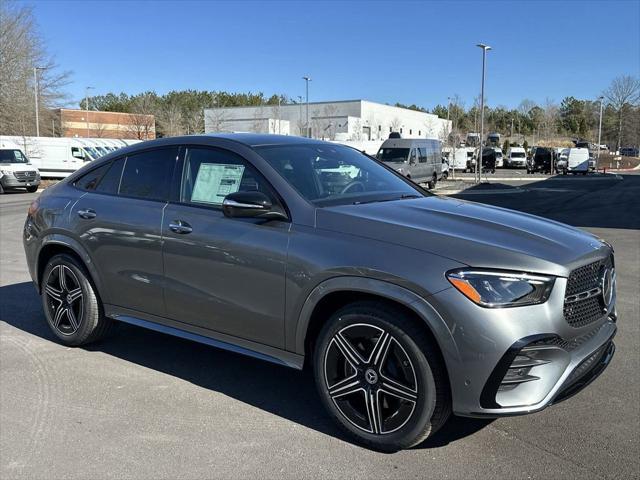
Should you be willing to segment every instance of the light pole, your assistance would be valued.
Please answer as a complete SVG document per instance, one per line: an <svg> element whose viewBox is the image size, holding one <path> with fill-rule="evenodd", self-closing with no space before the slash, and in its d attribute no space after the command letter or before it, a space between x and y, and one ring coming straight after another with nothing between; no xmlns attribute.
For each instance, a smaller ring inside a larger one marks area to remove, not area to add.
<svg viewBox="0 0 640 480"><path fill-rule="evenodd" d="M308 76L301 77L305 80L306 84L306 122L305 129L306 127L305 136L309 137L311 136L309 130L309 83L312 79Z"/></svg>
<svg viewBox="0 0 640 480"><path fill-rule="evenodd" d="M604 98L605 97L601 96L597 98L600 100L600 113L599 118L598 139L597 151L596 170L599 166L599 163L601 139L602 124L603 110L603 102Z"/></svg>
<svg viewBox="0 0 640 480"><path fill-rule="evenodd" d="M482 169L478 166L482 164L482 146L484 134L484 96L485 74L486 56L486 52L492 48L485 44L477 44L477 47L482 48L483 52L482 63L482 76L481 91L480 114L480 136L479 157L476 162L476 170L475 175L476 179L476 183L479 183L480 179L479 173Z"/></svg>
<svg viewBox="0 0 640 480"><path fill-rule="evenodd" d="M34 86L35 108L35 112L36 132L36 136L39 137L39 96L38 75L38 71L42 71L46 69L46 67L33 67L34 75Z"/></svg>
<svg viewBox="0 0 640 480"><path fill-rule="evenodd" d="M86 113L85 111L86 129L86 138L90 137L89 136L89 121L88 114L89 110L88 101L88 93L90 89L94 89L95 88L91 86L87 86L86 88L85 86L85 107Z"/></svg>
<svg viewBox="0 0 640 480"><path fill-rule="evenodd" d="M299 95L298 97L299 111L299 126L303 125L302 124L303 120L302 113L302 96ZM302 132L299 133L302 134ZM300 128L301 131L301 126Z"/></svg>

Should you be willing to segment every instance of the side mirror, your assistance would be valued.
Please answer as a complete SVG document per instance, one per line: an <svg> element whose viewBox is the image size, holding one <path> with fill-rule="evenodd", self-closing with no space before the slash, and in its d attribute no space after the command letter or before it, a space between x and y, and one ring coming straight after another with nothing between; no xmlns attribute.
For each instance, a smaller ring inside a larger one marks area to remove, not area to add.
<svg viewBox="0 0 640 480"><path fill-rule="evenodd" d="M226 217L233 218L246 218L257 217L282 220L287 218L282 213L272 210L273 205L270 199L264 193L257 191L245 191L241 192L237 192L227 195L224 199L222 205L223 212Z"/></svg>

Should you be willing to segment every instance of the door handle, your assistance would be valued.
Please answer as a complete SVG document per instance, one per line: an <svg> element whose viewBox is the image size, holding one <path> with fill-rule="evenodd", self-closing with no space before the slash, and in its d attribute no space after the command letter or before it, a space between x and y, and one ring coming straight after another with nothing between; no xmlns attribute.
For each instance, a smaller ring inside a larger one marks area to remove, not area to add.
<svg viewBox="0 0 640 480"><path fill-rule="evenodd" d="M180 220L175 220L169 224L169 226L170 230L176 233L181 234L186 234L191 233L193 229L192 228L187 222Z"/></svg>
<svg viewBox="0 0 640 480"><path fill-rule="evenodd" d="M82 209L77 212L80 217L84 219L94 219L97 215L95 211L91 209Z"/></svg>

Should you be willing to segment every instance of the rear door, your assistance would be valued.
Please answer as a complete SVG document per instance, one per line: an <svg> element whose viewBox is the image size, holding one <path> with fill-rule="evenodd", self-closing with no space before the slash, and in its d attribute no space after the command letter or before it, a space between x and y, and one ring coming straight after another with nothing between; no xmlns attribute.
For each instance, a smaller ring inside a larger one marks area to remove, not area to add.
<svg viewBox="0 0 640 480"><path fill-rule="evenodd" d="M281 201L263 177L245 159L230 151L211 147L194 146L186 148L181 175L176 175L175 198L167 207L163 219L165 296L168 317L176 321L280 348L284 348L285 272L290 223L285 221L250 218L226 218L221 209L222 201L227 194L242 191L258 190L270 197L274 205L281 205Z"/></svg>
<svg viewBox="0 0 640 480"><path fill-rule="evenodd" d="M168 197L171 178L177 159L178 148L173 147L150 150L117 159L83 176L75 185L87 192L70 210L70 223L76 235L82 239L100 275L103 288L101 294L105 303L132 310L132 314L140 312L163 316L165 312L162 287L163 277L161 225L164 210Z"/></svg>

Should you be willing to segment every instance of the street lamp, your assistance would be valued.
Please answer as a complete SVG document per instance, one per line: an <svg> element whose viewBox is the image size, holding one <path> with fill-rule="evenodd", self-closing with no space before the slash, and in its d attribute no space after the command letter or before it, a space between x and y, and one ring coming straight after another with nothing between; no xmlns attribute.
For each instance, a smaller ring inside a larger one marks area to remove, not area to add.
<svg viewBox="0 0 640 480"><path fill-rule="evenodd" d="M91 86L87 86L86 88L85 86L85 105L86 113L85 117L86 123L86 138L90 137L89 136L89 121L88 114L89 110L88 101L88 93L90 89L94 89L95 88Z"/></svg>
<svg viewBox="0 0 640 480"><path fill-rule="evenodd" d="M476 182L479 183L480 179L479 173L480 171L479 165L482 163L482 144L484 136L484 96L485 74L486 56L486 52L492 48L485 44L476 44L477 47L482 48L483 52L482 63L482 74L481 93L480 116L480 135L479 158L476 162L476 173L475 171Z"/></svg>
<svg viewBox="0 0 640 480"><path fill-rule="evenodd" d="M301 77L305 80L306 84L306 135L304 136L310 137L309 126L309 83L312 79L308 76Z"/></svg>
<svg viewBox="0 0 640 480"><path fill-rule="evenodd" d="M603 102L604 98L605 97L601 96L597 98L600 100L600 112L599 119L598 138L597 153L597 157L596 170L599 166L599 163L601 139L602 124L603 110Z"/></svg>
<svg viewBox="0 0 640 480"><path fill-rule="evenodd" d="M34 86L35 108L35 112L36 132L36 136L39 137L39 99L38 76L38 71L42 71L46 69L46 67L33 67L34 75Z"/></svg>

